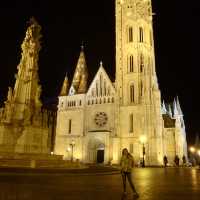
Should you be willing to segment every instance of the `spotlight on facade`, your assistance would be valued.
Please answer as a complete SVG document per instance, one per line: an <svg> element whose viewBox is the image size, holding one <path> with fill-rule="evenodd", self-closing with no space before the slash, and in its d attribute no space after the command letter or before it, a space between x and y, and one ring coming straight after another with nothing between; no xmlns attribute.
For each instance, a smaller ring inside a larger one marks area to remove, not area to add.
<svg viewBox="0 0 200 200"><path fill-rule="evenodd" d="M51 155L54 155L54 152L52 150Z"/></svg>

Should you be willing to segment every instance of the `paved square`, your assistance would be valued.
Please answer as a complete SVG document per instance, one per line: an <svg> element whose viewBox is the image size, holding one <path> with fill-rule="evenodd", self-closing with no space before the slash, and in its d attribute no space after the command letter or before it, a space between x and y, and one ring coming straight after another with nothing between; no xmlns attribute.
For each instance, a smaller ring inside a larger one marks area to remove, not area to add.
<svg viewBox="0 0 200 200"><path fill-rule="evenodd" d="M43 171L36 173L28 172L30 173L20 173L13 170L9 171L0 169L0 200L121 200L122 194L122 182L120 174L114 173L101 173L95 174L95 169L91 172L87 170L80 171L67 173L46 173ZM175 200L179 199L184 200L200 200L200 170L196 169L182 168L166 168L168 169L160 168L135 168L133 176L135 185L140 195L140 200ZM132 199L130 188L128 189L128 199Z"/></svg>

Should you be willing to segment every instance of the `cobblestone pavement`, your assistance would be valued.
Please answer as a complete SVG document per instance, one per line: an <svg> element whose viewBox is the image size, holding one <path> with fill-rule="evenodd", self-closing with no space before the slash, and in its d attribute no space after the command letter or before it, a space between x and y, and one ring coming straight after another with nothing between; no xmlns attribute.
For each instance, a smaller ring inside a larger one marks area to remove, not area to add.
<svg viewBox="0 0 200 200"><path fill-rule="evenodd" d="M80 170L76 172L72 170L73 171L58 173L45 173L44 171L36 172L30 172L23 173L23 170L19 171L15 170L6 170L0 169L0 200L122 200L122 183L120 174L112 170L102 170L93 168L92 170ZM133 177L135 185L140 196L139 200L175 200L179 199L186 200L200 200L200 170L196 169L182 168L166 168L168 169L160 168L136 168L133 172ZM129 188L126 200L132 199L130 188Z"/></svg>

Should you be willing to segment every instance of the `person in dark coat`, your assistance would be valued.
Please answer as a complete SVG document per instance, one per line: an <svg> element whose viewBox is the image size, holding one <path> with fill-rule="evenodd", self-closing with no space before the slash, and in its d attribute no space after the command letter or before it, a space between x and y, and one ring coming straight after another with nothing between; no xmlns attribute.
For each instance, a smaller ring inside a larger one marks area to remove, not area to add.
<svg viewBox="0 0 200 200"><path fill-rule="evenodd" d="M164 167L167 167L168 161L166 154L163 158Z"/></svg>

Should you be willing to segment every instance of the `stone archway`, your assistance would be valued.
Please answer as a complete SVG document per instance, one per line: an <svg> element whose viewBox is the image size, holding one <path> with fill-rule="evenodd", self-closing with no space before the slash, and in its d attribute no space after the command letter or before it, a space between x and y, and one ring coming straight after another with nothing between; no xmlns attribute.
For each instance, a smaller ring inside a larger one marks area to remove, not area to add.
<svg viewBox="0 0 200 200"><path fill-rule="evenodd" d="M95 138L91 139L90 139L88 143L87 154L87 158L89 159L87 159L89 163L104 163L105 158L104 154L105 156L105 146L103 142L97 139L93 139Z"/></svg>

